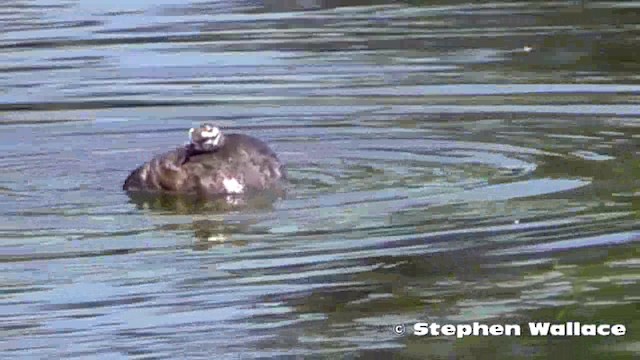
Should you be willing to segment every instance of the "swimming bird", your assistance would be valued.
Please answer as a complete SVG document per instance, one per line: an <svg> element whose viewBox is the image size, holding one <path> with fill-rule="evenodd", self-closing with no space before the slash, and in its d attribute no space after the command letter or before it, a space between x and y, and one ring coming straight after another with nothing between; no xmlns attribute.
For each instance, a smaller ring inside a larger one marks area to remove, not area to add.
<svg viewBox="0 0 640 360"><path fill-rule="evenodd" d="M185 194L219 195L246 194L270 189L281 190L287 177L286 169L277 156L265 143L258 139L244 134L225 134L219 128L205 122L199 127L189 129L189 143L175 149L156 156L146 163L132 171L123 184L123 191L154 191Z"/></svg>

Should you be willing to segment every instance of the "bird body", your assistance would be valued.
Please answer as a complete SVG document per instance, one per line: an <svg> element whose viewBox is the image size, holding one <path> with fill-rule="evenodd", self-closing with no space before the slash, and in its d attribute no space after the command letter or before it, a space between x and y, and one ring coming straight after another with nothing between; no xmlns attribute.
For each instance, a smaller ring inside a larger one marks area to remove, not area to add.
<svg viewBox="0 0 640 360"><path fill-rule="evenodd" d="M175 193L213 195L245 194L270 189L279 189L287 177L286 170L274 152L261 140L242 134L223 134L216 127L213 131L210 125L206 124L197 129L191 129L190 133L191 143L156 156L130 173L122 188L127 191L159 191Z"/></svg>

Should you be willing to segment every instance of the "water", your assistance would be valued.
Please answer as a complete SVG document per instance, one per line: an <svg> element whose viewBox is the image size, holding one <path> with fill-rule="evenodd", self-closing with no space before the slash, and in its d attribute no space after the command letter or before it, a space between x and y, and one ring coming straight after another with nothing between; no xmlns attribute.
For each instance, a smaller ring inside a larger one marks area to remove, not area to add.
<svg viewBox="0 0 640 360"><path fill-rule="evenodd" d="M9 359L61 358L140 359L288 357L494 359L534 358L631 359L640 351L638 304L640 297L639 213L640 65L637 32L640 19L637 2L510 2L506 3L346 1L226 1L132 0L125 2L9 0L0 12L0 168L0 352ZM186 141L188 127L212 120L226 130L251 134L267 141L287 164L293 187L286 199L241 209L216 209L188 202L159 199L135 202L120 190L127 173L152 156ZM626 337L416 337L409 327L416 322L520 324L537 321L626 324ZM407 324L407 334L399 336L392 331L395 324Z"/></svg>

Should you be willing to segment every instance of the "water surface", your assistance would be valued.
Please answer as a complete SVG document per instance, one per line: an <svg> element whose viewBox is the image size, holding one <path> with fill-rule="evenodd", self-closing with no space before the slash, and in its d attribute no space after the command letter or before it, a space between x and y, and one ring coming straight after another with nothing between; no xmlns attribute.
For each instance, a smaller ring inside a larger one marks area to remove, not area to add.
<svg viewBox="0 0 640 360"><path fill-rule="evenodd" d="M9 358L138 358L367 357L510 359L531 358L630 359L640 351L638 221L640 212L639 103L638 6L633 2L502 2L270 1L226 1L132 0L124 2L11 0L0 11L0 168L0 351ZM286 199L241 209L218 209L169 198L135 202L120 190L127 173L155 154L185 142L188 127L212 120L227 131L247 133L267 141L287 164L293 187ZM452 323L484 322L525 324L529 321L624 323L628 328L625 337L569 338L500 337L455 339L394 334L392 325L418 322Z"/></svg>

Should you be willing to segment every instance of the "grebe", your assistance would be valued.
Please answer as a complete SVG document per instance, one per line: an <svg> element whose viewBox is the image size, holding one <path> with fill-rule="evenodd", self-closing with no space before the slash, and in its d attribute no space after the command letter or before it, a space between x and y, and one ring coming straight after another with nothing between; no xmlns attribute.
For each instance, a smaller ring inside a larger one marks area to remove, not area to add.
<svg viewBox="0 0 640 360"><path fill-rule="evenodd" d="M275 154L264 142L251 136L240 134L226 134L213 125L205 123L198 128L190 128L189 133L190 142L183 146L157 156L133 171L124 182L123 189L127 191L159 191L177 193L191 193L207 195L220 195L243 194L270 189L281 189L287 177L286 169Z"/></svg>

